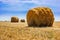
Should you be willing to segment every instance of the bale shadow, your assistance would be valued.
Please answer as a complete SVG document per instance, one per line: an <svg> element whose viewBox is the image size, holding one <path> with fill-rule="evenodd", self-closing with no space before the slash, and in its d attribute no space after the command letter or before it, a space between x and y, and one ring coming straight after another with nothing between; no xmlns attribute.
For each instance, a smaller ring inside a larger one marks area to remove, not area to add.
<svg viewBox="0 0 60 40"><path fill-rule="evenodd" d="M43 28L52 27L54 26L25 26L27 27L38 28Z"/></svg>

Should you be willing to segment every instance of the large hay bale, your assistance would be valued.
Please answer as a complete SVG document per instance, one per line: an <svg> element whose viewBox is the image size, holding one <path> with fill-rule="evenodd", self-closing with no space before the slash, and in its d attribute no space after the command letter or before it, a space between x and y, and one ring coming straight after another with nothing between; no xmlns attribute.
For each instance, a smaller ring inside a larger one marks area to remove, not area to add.
<svg viewBox="0 0 60 40"><path fill-rule="evenodd" d="M19 18L17 17L11 17L11 22L19 22Z"/></svg>
<svg viewBox="0 0 60 40"><path fill-rule="evenodd" d="M25 22L25 20L23 19L21 19L21 22Z"/></svg>
<svg viewBox="0 0 60 40"><path fill-rule="evenodd" d="M54 21L54 17L53 13L51 9L46 7L37 7L39 8L34 8L28 11L27 16L27 20L28 26L52 26Z"/></svg>

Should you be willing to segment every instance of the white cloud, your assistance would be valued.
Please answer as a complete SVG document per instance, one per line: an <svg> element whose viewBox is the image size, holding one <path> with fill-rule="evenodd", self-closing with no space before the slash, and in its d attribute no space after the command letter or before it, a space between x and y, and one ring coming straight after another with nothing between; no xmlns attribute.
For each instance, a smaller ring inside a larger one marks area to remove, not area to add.
<svg viewBox="0 0 60 40"><path fill-rule="evenodd" d="M40 4L38 5L43 4L51 4L52 5L56 3L57 5L59 1L57 0L0 0L1 1L7 3L13 4L20 3L31 3Z"/></svg>
<svg viewBox="0 0 60 40"><path fill-rule="evenodd" d="M33 1L31 0L18 0L21 1Z"/></svg>
<svg viewBox="0 0 60 40"><path fill-rule="evenodd" d="M59 19L60 16L56 16L55 19L55 21L60 21L60 17Z"/></svg>
<svg viewBox="0 0 60 40"><path fill-rule="evenodd" d="M18 3L18 1L16 0L0 0L1 1L4 3L11 4L12 5Z"/></svg>
<svg viewBox="0 0 60 40"><path fill-rule="evenodd" d="M22 0L24 1L18 0L0 0L1 1L5 3L7 3L13 5L18 4L29 3L38 3L38 1L36 0Z"/></svg>
<svg viewBox="0 0 60 40"><path fill-rule="evenodd" d="M22 6L26 4L25 3L29 4L27 3L33 3L39 6L49 6L50 7L51 6L56 8L60 7L59 3L60 1L56 0L0 0L1 1L4 3L6 3L12 6L10 7L14 9L19 9L20 7L20 9L24 7ZM15 7L14 8L14 6L15 6ZM8 8L7 7L7 9L8 9Z"/></svg>
<svg viewBox="0 0 60 40"><path fill-rule="evenodd" d="M29 9L27 8L31 8L28 6L27 7L25 3L28 3L26 4L31 3L35 4L39 1L34 0L36 1L32 0L24 0L26 1L22 0L24 1L18 0L0 0L1 1L4 3L6 3L11 6L4 8L1 9L4 10L21 10L19 11L24 10L22 11Z"/></svg>

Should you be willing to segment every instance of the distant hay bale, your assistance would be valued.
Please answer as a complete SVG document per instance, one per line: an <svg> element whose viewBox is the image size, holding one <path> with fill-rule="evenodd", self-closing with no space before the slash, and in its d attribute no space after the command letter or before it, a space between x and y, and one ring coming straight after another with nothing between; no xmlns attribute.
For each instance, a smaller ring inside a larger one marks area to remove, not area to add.
<svg viewBox="0 0 60 40"><path fill-rule="evenodd" d="M25 22L25 20L23 19L21 19L21 22Z"/></svg>
<svg viewBox="0 0 60 40"><path fill-rule="evenodd" d="M19 22L19 18L17 17L11 17L11 22Z"/></svg>
<svg viewBox="0 0 60 40"><path fill-rule="evenodd" d="M4 22L8 22L6 19Z"/></svg>
<svg viewBox="0 0 60 40"><path fill-rule="evenodd" d="M28 26L40 26L38 27L43 26L52 26L54 21L54 17L53 13L51 9L46 7L37 7L39 8L34 8L28 11L27 16L27 20Z"/></svg>

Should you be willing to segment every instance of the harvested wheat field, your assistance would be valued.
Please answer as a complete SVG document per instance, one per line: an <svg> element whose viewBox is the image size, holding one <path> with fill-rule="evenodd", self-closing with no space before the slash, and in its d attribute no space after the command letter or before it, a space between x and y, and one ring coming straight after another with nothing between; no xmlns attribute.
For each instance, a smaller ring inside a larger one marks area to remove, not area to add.
<svg viewBox="0 0 60 40"><path fill-rule="evenodd" d="M6 22L0 22L0 40L60 40L60 27L59 29L60 25L60 22L54 22L54 23L53 27L28 27L26 22L20 22L16 23Z"/></svg>

